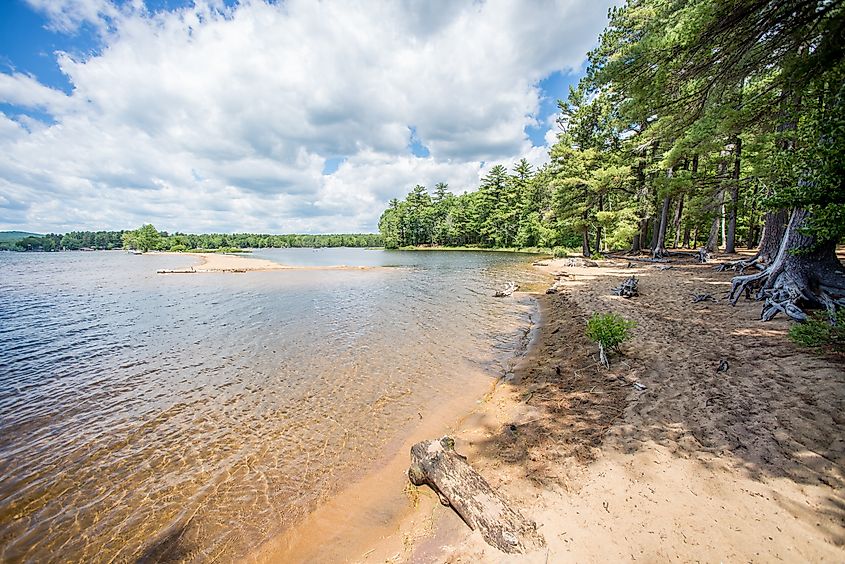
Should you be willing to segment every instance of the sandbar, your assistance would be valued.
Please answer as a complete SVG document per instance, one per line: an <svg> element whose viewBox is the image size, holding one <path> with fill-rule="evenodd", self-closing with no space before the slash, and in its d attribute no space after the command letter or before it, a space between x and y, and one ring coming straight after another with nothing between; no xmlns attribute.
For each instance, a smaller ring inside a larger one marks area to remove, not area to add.
<svg viewBox="0 0 845 564"><path fill-rule="evenodd" d="M323 266L306 266L284 265L270 260L231 254L217 253L168 253L163 254L196 258L200 260L200 264L174 269L159 269L156 273L163 274L223 273L265 272L276 271L305 270L369 270L380 267L339 265Z"/></svg>

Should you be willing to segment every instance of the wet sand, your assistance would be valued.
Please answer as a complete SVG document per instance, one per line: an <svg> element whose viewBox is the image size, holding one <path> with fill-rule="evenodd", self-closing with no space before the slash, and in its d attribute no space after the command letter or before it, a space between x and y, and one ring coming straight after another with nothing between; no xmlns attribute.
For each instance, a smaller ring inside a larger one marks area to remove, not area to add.
<svg viewBox="0 0 845 564"><path fill-rule="evenodd" d="M845 554L845 374L841 358L823 357L800 350L787 339L788 321L758 322L760 303L742 300L733 308L722 299L732 273L716 273L711 266L677 260L669 271L652 264L602 261L598 268L566 268L554 260L544 269L563 275L564 289L559 295L538 295L541 315L539 331L511 382L499 385L466 416L440 428L426 428L413 437L432 438L447 433L457 437L457 450L524 514L537 522L548 548L512 558L488 546L427 488L408 488L401 472L407 467L410 442L378 473L350 487L356 497L336 497L291 532L294 544L276 545L253 560L268 561L295 554L297 561L401 562L710 561L843 561ZM612 355L610 371L599 366L595 348L584 336L584 323L593 312L616 312L639 323L622 356ZM610 294L610 289L632 273L640 279L640 297L628 300ZM405 508L380 511L381 500L405 488ZM378 528L358 527L362 508L381 522ZM717 303L691 303L692 294L708 292L720 299ZM728 372L715 371L722 359L729 362ZM354 539L332 550L333 539Z"/></svg>

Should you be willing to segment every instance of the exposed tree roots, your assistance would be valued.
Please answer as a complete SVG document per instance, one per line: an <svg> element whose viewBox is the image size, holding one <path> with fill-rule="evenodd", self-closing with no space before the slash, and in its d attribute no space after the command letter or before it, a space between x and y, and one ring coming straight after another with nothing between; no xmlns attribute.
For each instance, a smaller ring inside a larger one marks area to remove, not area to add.
<svg viewBox="0 0 845 564"><path fill-rule="evenodd" d="M742 295L764 301L760 319L767 322L780 312L797 321L807 320L806 308L824 308L834 320L836 308L845 308L845 270L835 255L835 241L820 246L800 230L809 216L807 211L799 209L793 212L783 241L776 257L764 270L753 274L734 277L728 297L734 305ZM793 249L803 249L801 253L789 252Z"/></svg>
<svg viewBox="0 0 845 564"><path fill-rule="evenodd" d="M753 267L762 270L766 268L759 258L759 253L751 258L727 262L721 264L716 267L716 271L720 272L729 271L736 271L738 275L742 275L746 269Z"/></svg>

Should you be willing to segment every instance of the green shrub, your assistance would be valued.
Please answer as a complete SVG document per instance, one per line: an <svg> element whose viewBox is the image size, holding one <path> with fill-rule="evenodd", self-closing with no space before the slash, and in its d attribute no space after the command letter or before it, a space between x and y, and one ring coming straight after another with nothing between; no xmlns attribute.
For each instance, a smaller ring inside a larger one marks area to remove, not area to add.
<svg viewBox="0 0 845 564"><path fill-rule="evenodd" d="M598 260L602 260L605 258L604 257L601 253L595 252L591 255L591 260L598 261Z"/></svg>
<svg viewBox="0 0 845 564"><path fill-rule="evenodd" d="M552 247L552 254L554 258L565 258L571 255L580 255L580 250L570 247L558 246Z"/></svg>
<svg viewBox="0 0 845 564"><path fill-rule="evenodd" d="M602 314L595 313L587 322L586 336L593 341L600 345L606 350L614 350L619 351L619 345L630 337L629 332L636 325L635 321L627 320L620 316L612 313Z"/></svg>
<svg viewBox="0 0 845 564"><path fill-rule="evenodd" d="M798 345L811 348L819 348L823 347L838 351L845 351L845 310L839 310L836 314L836 323L832 326L827 312L818 312L810 316L806 322L792 325L789 330L789 336Z"/></svg>
<svg viewBox="0 0 845 564"><path fill-rule="evenodd" d="M185 245L181 244L175 244L170 247L170 252L183 252L187 251L187 247Z"/></svg>

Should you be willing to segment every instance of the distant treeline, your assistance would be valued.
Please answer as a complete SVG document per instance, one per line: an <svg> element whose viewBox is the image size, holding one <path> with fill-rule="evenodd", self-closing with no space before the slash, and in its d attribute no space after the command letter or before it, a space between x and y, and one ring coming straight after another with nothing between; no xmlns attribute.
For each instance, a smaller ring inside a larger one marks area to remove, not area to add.
<svg viewBox="0 0 845 564"><path fill-rule="evenodd" d="M83 250L88 249L104 250L125 248L143 250L189 251L196 249L244 248L279 248L302 247L309 248L332 247L379 247L383 245L381 234L336 234L316 235L300 234L278 235L242 233L228 234L200 234L170 233L156 230L154 226L147 224L135 230L125 231L76 231L63 234L49 234L42 236L29 236L13 242L0 242L0 250L33 251Z"/></svg>
<svg viewBox="0 0 845 564"><path fill-rule="evenodd" d="M13 241L0 242L0 250L27 251L49 251L89 249L110 249L121 248L123 244L122 239L124 231L75 231L64 234L51 233L43 236L29 236Z"/></svg>

